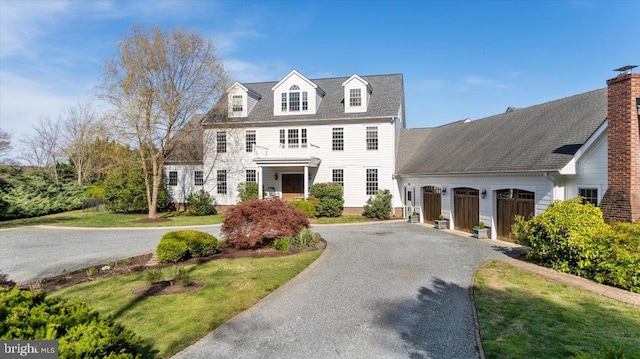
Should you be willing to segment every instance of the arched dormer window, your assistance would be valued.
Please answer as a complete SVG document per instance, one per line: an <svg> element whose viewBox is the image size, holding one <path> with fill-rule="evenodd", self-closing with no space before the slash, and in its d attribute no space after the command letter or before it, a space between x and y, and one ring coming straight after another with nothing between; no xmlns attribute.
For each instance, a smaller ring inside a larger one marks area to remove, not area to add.
<svg viewBox="0 0 640 359"><path fill-rule="evenodd" d="M308 111L308 92L306 91L301 92L299 85L292 85L290 88L288 93L283 92L281 98L281 108L283 112L287 111L291 112L304 111Z"/></svg>

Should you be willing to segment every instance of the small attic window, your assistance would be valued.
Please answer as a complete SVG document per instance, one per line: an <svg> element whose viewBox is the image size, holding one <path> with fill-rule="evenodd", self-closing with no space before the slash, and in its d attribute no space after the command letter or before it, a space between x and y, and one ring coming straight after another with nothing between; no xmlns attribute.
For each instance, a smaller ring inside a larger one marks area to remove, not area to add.
<svg viewBox="0 0 640 359"><path fill-rule="evenodd" d="M232 98L232 111L235 112L242 112L243 110L243 99L242 95L234 95Z"/></svg>
<svg viewBox="0 0 640 359"><path fill-rule="evenodd" d="M349 103L350 107L360 107L362 104L361 88L356 88L354 89L350 89L349 92L350 96L349 97Z"/></svg>
<svg viewBox="0 0 640 359"><path fill-rule="evenodd" d="M300 87L297 85L293 85L290 87L290 91L300 90Z"/></svg>

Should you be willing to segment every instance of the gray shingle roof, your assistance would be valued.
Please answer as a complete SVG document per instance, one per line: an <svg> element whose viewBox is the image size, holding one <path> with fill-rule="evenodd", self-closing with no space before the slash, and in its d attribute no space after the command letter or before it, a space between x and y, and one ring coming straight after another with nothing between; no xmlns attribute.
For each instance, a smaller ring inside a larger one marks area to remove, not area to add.
<svg viewBox="0 0 640 359"><path fill-rule="evenodd" d="M518 109L467 123L461 121L434 128L410 129L401 129L396 172L400 174L435 174L512 172L558 170L564 167L578 150L607 118L607 97L606 88L585 93L525 108Z"/></svg>
<svg viewBox="0 0 640 359"><path fill-rule="evenodd" d="M261 122L310 120L321 119L360 118L368 118L392 116L397 116L399 110L403 104L403 74L390 74L386 75L360 76L369 83L373 91L370 100L367 112L363 113L344 113L344 91L342 85L349 77L317 79L309 79L325 92L325 95L320 103L316 115L297 115L273 116L273 93L272 88L278 82L242 83L248 89L262 96L247 117L233 118L227 118L227 98L223 97L216 106L217 110L209 113L202 123L207 124L213 124L223 122Z"/></svg>

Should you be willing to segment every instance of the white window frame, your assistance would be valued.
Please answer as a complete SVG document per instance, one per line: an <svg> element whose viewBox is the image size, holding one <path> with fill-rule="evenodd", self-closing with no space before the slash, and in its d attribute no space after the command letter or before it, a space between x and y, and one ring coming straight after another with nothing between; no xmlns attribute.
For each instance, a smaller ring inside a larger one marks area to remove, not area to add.
<svg viewBox="0 0 640 359"><path fill-rule="evenodd" d="M332 182L340 184L343 188L344 186L344 169L332 169Z"/></svg>
<svg viewBox="0 0 640 359"><path fill-rule="evenodd" d="M227 184L227 171L225 170L217 170L216 176L217 182L217 194L227 194L228 187Z"/></svg>
<svg viewBox="0 0 640 359"><path fill-rule="evenodd" d="M257 171L254 169L247 169L245 173L245 182L257 182Z"/></svg>
<svg viewBox="0 0 640 359"><path fill-rule="evenodd" d="M378 150L379 146L378 135L378 127L376 126L367 126L366 129L366 150Z"/></svg>
<svg viewBox="0 0 640 359"><path fill-rule="evenodd" d="M220 131L216 132L216 151L219 153L226 153L227 151L227 146L226 131Z"/></svg>
<svg viewBox="0 0 640 359"><path fill-rule="evenodd" d="M362 105L362 90L359 88L353 88L349 89L349 106L352 107L361 107Z"/></svg>
<svg viewBox="0 0 640 359"><path fill-rule="evenodd" d="M246 130L245 133L245 150L248 154L254 151L254 146L255 148L257 138L256 131L257 130Z"/></svg>
<svg viewBox="0 0 640 359"><path fill-rule="evenodd" d="M243 96L241 95L233 95L232 98L232 112L242 112L243 110Z"/></svg>
<svg viewBox="0 0 640 359"><path fill-rule="evenodd" d="M589 202L595 205L595 206L599 206L599 189L596 187L579 187L578 190L578 194L579 196L584 198L585 202ZM584 196L581 192L583 191L595 191L595 197L591 196ZM594 202L592 199L595 199L595 204Z"/></svg>
<svg viewBox="0 0 640 359"><path fill-rule="evenodd" d="M344 151L344 128L342 127L338 127L336 128L332 128L332 151Z"/></svg>
<svg viewBox="0 0 640 359"><path fill-rule="evenodd" d="M169 171L168 174L168 185L171 186L177 186L178 184L178 172L176 171Z"/></svg>
<svg viewBox="0 0 640 359"><path fill-rule="evenodd" d="M204 182L204 172L201 170L195 170L194 173L194 185L197 186L203 186Z"/></svg>
<svg viewBox="0 0 640 359"><path fill-rule="evenodd" d="M366 168L365 173L366 178L365 179L366 188L365 189L366 195L375 195L379 187L379 173L378 168Z"/></svg>

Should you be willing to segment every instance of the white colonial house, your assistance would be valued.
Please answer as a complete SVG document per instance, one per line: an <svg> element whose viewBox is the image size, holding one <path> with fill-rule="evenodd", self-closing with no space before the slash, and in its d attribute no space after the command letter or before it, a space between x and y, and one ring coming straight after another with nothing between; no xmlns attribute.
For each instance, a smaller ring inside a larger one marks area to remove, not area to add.
<svg viewBox="0 0 640 359"><path fill-rule="evenodd" d="M176 202L185 202L185 196L200 189L211 192L220 207L238 203L237 185L249 181L258 182L260 195L275 196L288 200L308 198L311 184L323 182L336 182L344 186L345 213L360 213L368 198L379 189L392 190L397 208L402 206L394 174L399 130L405 127L403 81L401 74L315 79L309 79L294 70L277 82L247 83L233 83L216 107L200 120L203 130L203 151L202 162L186 164L168 161L166 168L168 183Z"/></svg>
<svg viewBox="0 0 640 359"><path fill-rule="evenodd" d="M394 216L402 217L418 211L421 222L432 222L441 214L447 219L449 228L468 231L483 221L493 239L510 239L514 215L529 217L543 212L552 202L580 196L601 207L608 220L636 221L640 215L640 74L630 72L626 72L606 82L609 87L525 108L510 108L504 113L473 121L465 120L433 128L405 129L403 78L400 74L317 79L309 79L294 70L278 82L233 84L215 108L200 119L203 139L202 161L183 163L173 162L166 165L169 186L176 202L185 202L185 196L200 189L208 190L222 207L238 203L237 185L246 181L258 182L261 194L290 200L307 198L312 183L337 182L344 186L345 213L361 213L363 205L378 189L390 189L393 195Z"/></svg>

